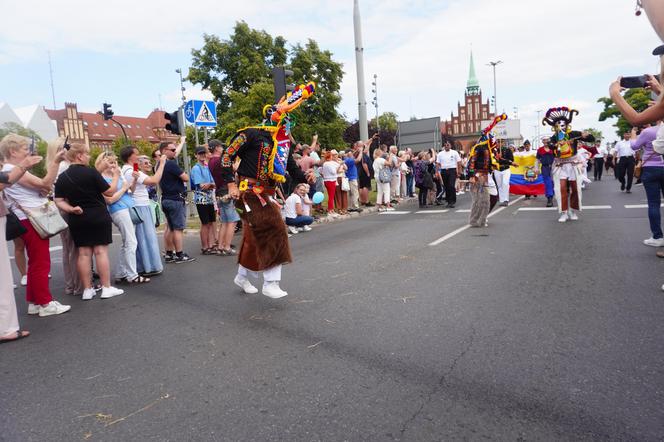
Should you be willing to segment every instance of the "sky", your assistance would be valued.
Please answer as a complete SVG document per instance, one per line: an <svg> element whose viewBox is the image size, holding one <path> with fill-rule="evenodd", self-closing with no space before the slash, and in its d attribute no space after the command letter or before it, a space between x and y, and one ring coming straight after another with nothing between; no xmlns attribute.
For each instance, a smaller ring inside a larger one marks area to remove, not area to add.
<svg viewBox="0 0 664 442"><path fill-rule="evenodd" d="M661 43L644 15L635 17L635 0L558 0L552 3L539 0L360 0L369 117L373 117L371 82L377 74L379 112L394 111L401 120L439 116L445 120L463 99L472 49L479 81L485 98L493 95L493 76L489 61L503 61L496 67L498 108L512 117L518 113L524 138L533 139L538 127L537 111L564 105L580 110L572 126L578 129L590 127L601 129L607 140L617 139L611 122L600 123L597 118L603 107L596 100L608 94L609 84L619 76L658 72L658 61L650 52ZM228 38L237 20L245 21L250 27L285 37L290 45L314 39L345 67L340 110L348 120L358 119L358 103L353 30L353 2L349 0L307 1L282 0L277 4L260 0L228 1L199 0L196 4L164 0L94 2L79 0L48 2L41 0L0 0L5 19L0 30L0 100L15 108L36 103L53 108L49 71L49 52L52 64L56 108L63 108L65 102L76 102L80 111L97 112L103 102L112 103L116 115L147 116L154 108L175 109L180 103L179 67L186 74L191 61L191 49L203 46L203 33ZM186 99L210 99L212 94L186 82ZM539 125L541 135L550 130Z"/></svg>

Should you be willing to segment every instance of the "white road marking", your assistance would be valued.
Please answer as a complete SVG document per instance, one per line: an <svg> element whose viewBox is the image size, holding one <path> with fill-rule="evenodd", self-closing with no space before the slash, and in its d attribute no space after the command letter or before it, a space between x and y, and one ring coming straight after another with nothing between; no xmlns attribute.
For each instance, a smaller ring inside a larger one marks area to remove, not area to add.
<svg viewBox="0 0 664 442"><path fill-rule="evenodd" d="M465 224L467 225L461 227L450 233L428 244L430 246L436 246L449 239L470 228L470 224ZM507 207L501 207L489 214L487 218L489 218L503 211ZM526 196L522 196L509 203L509 207L510 206L524 199Z"/></svg>
<svg viewBox="0 0 664 442"><path fill-rule="evenodd" d="M612 208L612 206L608 205L583 205L582 208L582 210L607 210Z"/></svg>
<svg viewBox="0 0 664 442"><path fill-rule="evenodd" d="M625 205L624 207L627 209L637 209L648 208L648 205L646 204L638 204L634 205ZM660 205L660 207L664 207L664 203Z"/></svg>
<svg viewBox="0 0 664 442"><path fill-rule="evenodd" d="M384 212L380 212L381 214L386 215L402 215L412 213L409 211L386 211Z"/></svg>
<svg viewBox="0 0 664 442"><path fill-rule="evenodd" d="M443 209L445 210L424 210L414 212L417 214L438 214L445 213L449 211L448 209Z"/></svg>
<svg viewBox="0 0 664 442"><path fill-rule="evenodd" d="M469 213L472 211L469 209L460 209L455 211L457 212L455 213Z"/></svg>
<svg viewBox="0 0 664 442"><path fill-rule="evenodd" d="M526 211L553 211L558 209L555 207L522 207L517 210L517 212Z"/></svg>

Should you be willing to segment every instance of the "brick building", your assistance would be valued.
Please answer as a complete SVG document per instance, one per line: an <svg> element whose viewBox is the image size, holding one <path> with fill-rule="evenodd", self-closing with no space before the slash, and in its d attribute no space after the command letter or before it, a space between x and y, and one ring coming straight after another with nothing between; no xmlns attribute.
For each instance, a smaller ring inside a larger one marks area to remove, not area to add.
<svg viewBox="0 0 664 442"><path fill-rule="evenodd" d="M123 125L130 142L146 141L156 145L163 141L177 141L179 137L170 133L164 127L167 122L162 111L155 109L145 118L121 116L114 116L114 121L103 119L102 114L78 112L76 103L65 103L65 109L50 110L46 109L46 113L56 123L59 136L69 136L70 142L82 142L89 146L104 149L111 147L115 140L124 138L122 129L118 123Z"/></svg>
<svg viewBox="0 0 664 442"><path fill-rule="evenodd" d="M475 73L474 60L471 52L470 61L469 76L464 96L464 105L458 103L457 114L451 113L449 120L441 122L441 132L444 137L452 137L463 151L468 152L479 137L482 129L481 124L481 120L492 120L495 114L490 111L489 99L484 102L481 89Z"/></svg>

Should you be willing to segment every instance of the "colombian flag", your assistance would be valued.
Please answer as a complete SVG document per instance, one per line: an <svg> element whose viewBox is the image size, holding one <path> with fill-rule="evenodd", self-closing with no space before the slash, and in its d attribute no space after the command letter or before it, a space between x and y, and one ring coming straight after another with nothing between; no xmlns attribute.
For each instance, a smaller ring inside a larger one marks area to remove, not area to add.
<svg viewBox="0 0 664 442"><path fill-rule="evenodd" d="M519 156L515 154L514 161L519 166L510 166L511 173L510 182L510 193L518 195L545 195L545 187L543 179L535 167L536 155Z"/></svg>

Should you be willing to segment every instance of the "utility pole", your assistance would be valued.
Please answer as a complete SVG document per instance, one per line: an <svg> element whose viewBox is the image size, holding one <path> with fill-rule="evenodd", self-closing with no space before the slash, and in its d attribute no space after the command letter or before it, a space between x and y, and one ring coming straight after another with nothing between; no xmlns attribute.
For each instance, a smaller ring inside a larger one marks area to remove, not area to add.
<svg viewBox="0 0 664 442"><path fill-rule="evenodd" d="M354 0L353 20L354 26L355 51L357 80L358 96L359 124L360 140L365 140L369 138L368 131L366 101L364 77L363 52L362 36L361 31L361 21L359 9L359 0Z"/></svg>
<svg viewBox="0 0 664 442"><path fill-rule="evenodd" d="M495 62L490 62L486 65L491 66L492 66L493 70L494 90L494 115L496 116L498 115L497 104L496 77L496 67L497 65L503 63L501 62L503 61L499 60Z"/></svg>
<svg viewBox="0 0 664 442"><path fill-rule="evenodd" d="M56 109L56 102L54 88L53 70L52 68L51 55L49 50L48 52L49 71L50 77L50 82L52 95L53 105L53 109Z"/></svg>
<svg viewBox="0 0 664 442"><path fill-rule="evenodd" d="M380 133L379 113L378 106L377 80L377 76L375 73L373 76L374 79L372 83L373 88L372 91L374 95L373 98L372 104L373 104L375 108L376 118L376 124L377 132Z"/></svg>
<svg viewBox="0 0 664 442"><path fill-rule="evenodd" d="M542 112L542 110L537 110L537 123L536 125L537 129L536 129L538 145L541 141L540 136L540 123L541 125L540 115Z"/></svg>

